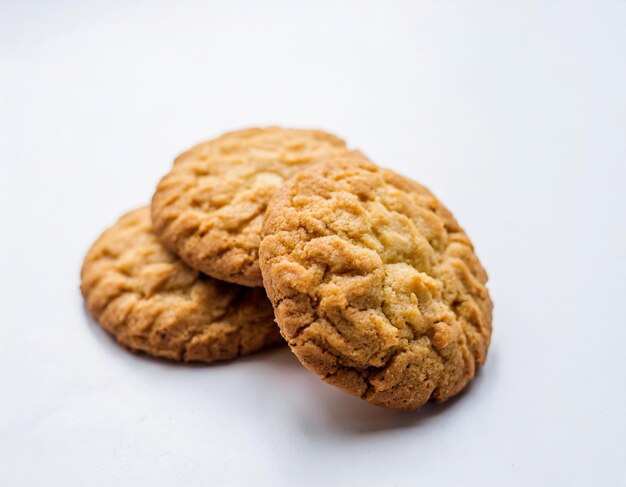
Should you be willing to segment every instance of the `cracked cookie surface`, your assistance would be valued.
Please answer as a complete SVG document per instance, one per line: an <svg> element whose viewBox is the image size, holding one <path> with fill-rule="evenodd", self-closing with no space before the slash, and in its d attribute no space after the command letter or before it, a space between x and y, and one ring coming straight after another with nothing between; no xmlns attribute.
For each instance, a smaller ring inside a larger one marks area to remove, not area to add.
<svg viewBox="0 0 626 487"><path fill-rule="evenodd" d="M276 319L292 350L303 364L327 382L379 406L408 410L417 409L430 399L441 402L460 392L471 380L485 359L491 336L492 304L486 287L487 275L476 257L471 242L448 210L424 187L389 170L381 169L364 158L344 157L313 166L297 174L280 189L269 204L263 225L260 262L266 289L275 309Z"/></svg>
<svg viewBox="0 0 626 487"><path fill-rule="evenodd" d="M81 272L81 290L89 311L101 325L123 345L133 350L173 360L207 362L230 359L251 353L283 340L275 323L271 305L262 288L250 288L222 282L204 275L190 268L177 257L163 247L152 231L149 207L145 207L128 213L100 236L86 255Z"/></svg>
<svg viewBox="0 0 626 487"><path fill-rule="evenodd" d="M322 131L270 127L248 129L227 133L218 138L198 145L178 157L171 170L160 182L152 201L152 215L155 232L167 248L181 257L188 265L218 279L248 286L263 286L262 278L258 263L258 252L262 220L268 201L280 185L297 171L327 156L347 152L345 141Z"/></svg>

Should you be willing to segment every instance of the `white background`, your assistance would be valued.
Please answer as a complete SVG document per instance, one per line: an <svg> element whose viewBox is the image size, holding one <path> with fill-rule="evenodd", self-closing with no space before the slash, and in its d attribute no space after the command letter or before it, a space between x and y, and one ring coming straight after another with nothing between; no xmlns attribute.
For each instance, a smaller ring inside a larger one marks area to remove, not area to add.
<svg viewBox="0 0 626 487"><path fill-rule="evenodd" d="M626 1L611 2L388 2L145 2L23 1L1 2L0 345L0 484L4 486L215 485L626 485ZM335 390L305 370L286 348L223 365L186 367L133 355L118 347L85 313L78 288L81 258L99 233L129 209L145 204L176 154L197 142L233 128L267 124L322 128L341 135L381 165L391 167L429 186L449 207L469 233L488 272L495 309L493 342L486 365L471 387L455 401L410 414L379 409Z"/></svg>

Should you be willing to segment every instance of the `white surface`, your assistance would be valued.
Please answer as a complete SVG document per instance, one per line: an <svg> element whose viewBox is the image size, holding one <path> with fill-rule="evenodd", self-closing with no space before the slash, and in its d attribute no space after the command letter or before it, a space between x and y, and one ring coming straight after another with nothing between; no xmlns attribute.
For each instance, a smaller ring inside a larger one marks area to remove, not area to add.
<svg viewBox="0 0 626 487"><path fill-rule="evenodd" d="M0 485L316 485L625 485L626 439L626 190L626 2L264 2L76 2L2 2L1 11L0 443ZM269 123L322 128L338 133L375 160L427 184L449 206L472 237L491 278L490 287L496 305L493 342L487 364L470 389L454 402L410 414L381 410L340 393L307 372L287 350L278 350L224 365L208 367L179 366L135 356L119 348L84 312L78 289L80 260L93 240L124 211L146 203L177 152L228 129Z"/></svg>

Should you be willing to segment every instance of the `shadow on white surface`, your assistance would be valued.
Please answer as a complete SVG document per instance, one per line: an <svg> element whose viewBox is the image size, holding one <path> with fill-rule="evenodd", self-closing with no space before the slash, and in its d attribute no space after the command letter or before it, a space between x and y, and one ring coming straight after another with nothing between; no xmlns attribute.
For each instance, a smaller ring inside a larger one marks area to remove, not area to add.
<svg viewBox="0 0 626 487"><path fill-rule="evenodd" d="M388 430L421 427L432 422L441 415L448 414L463 407L464 401L475 394L479 394L486 380L486 372L481 368L476 377L459 395L441 404L429 402L418 411L400 411L387 409L372 405L360 399L347 394L332 386L326 384L300 365L296 357L285 348L281 348L264 353L263 359L257 366L261 365L271 370L267 372L273 375L282 383L284 393L291 396L300 414L301 426L310 436L356 436L372 434ZM495 355L492 351L486 364L490 369L496 366ZM242 360L250 360L253 356Z"/></svg>
<svg viewBox="0 0 626 487"><path fill-rule="evenodd" d="M294 413L292 418L304 434L310 437L355 437L393 430L420 428L433 423L439 416L451 414L462 407L465 400L473 394L479 394L485 373L481 368L477 376L463 392L443 404L428 403L419 410L410 412L390 410L375 406L326 384L304 368L286 346L278 346L232 361L219 362L212 364L174 362L138 352L133 352L123 347L91 317L83 305L86 321L100 345L119 359L132 358L172 370L184 368L205 369L208 374L223 374L227 371L232 372L235 365L242 368L244 382L251 381L250 386L241 386L253 396L260 375L244 372L251 365L256 371L260 370L262 379L275 384L282 401L289 404ZM491 369L495 367L495 354L492 349L487 365ZM250 397L250 401L265 400L259 397ZM223 380L229 380L231 376L225 376ZM265 399L270 401L276 397Z"/></svg>
<svg viewBox="0 0 626 487"><path fill-rule="evenodd" d="M386 409L372 405L359 399L338 393L318 395L319 406L323 407L328 429L336 434L340 432L345 435L367 435L390 430L422 427L432 422L442 414L451 414L453 410L460 409L465 398L472 393L472 386L476 387L475 382L480 381L480 375L463 391L458 395L442 404L430 402L417 411L401 411Z"/></svg>

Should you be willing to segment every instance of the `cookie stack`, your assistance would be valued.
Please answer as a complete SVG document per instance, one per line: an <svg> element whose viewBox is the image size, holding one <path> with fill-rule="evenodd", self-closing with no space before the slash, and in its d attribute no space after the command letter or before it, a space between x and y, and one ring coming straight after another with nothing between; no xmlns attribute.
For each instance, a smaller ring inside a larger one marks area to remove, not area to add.
<svg viewBox="0 0 626 487"><path fill-rule="evenodd" d="M430 399L441 402L462 391L485 360L491 334L492 305L486 286L487 277L468 238L449 211L424 186L370 162L362 153L349 149L343 140L325 132L271 127L232 132L194 147L177 158L170 172L160 181L150 206L127 213L97 240L85 258L81 274L81 289L91 315L125 347L172 360L210 362L231 359L286 341L301 363L328 383L379 406L409 410L418 408Z"/></svg>

